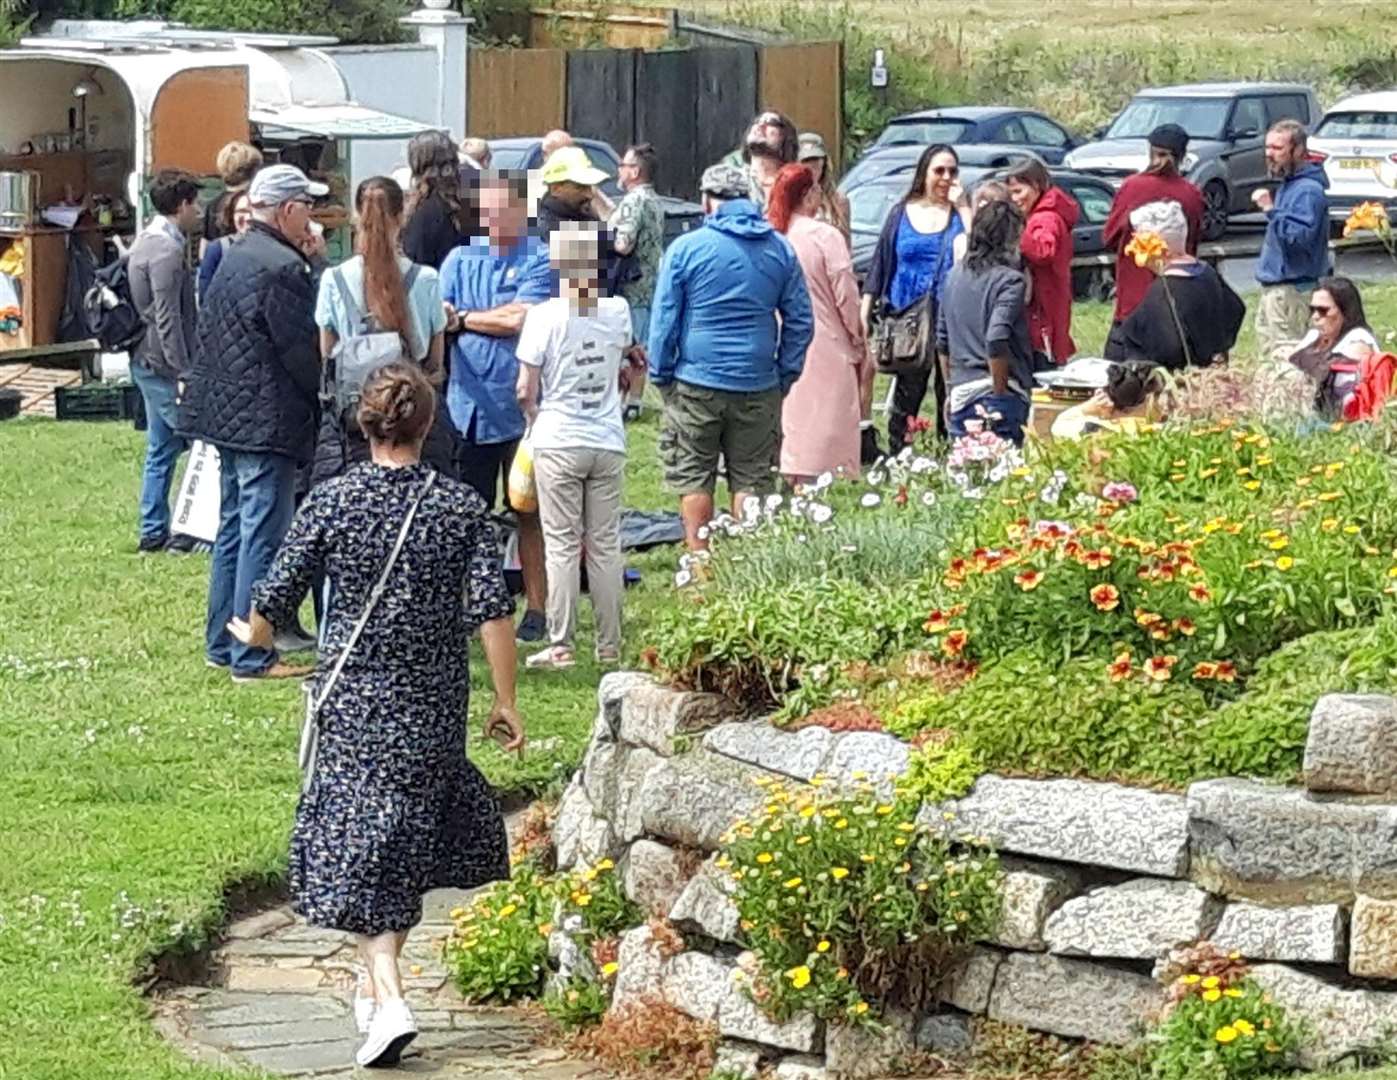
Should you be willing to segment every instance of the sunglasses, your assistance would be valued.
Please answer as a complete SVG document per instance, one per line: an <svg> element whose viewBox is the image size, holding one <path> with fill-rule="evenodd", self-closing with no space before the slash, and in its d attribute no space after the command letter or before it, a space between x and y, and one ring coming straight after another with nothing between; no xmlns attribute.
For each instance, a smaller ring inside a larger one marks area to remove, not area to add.
<svg viewBox="0 0 1397 1080"><path fill-rule="evenodd" d="M940 166L931 168L932 175L936 177L943 177L956 178L959 174L959 170L958 166Z"/></svg>
<svg viewBox="0 0 1397 1080"><path fill-rule="evenodd" d="M1311 315L1322 317L1326 317L1334 311L1333 306L1310 304L1309 309Z"/></svg>

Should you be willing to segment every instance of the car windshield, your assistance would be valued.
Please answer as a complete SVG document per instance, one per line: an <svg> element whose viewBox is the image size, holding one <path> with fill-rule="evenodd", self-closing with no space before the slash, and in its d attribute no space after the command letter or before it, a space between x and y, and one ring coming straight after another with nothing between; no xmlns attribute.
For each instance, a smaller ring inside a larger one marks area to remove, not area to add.
<svg viewBox="0 0 1397 1080"><path fill-rule="evenodd" d="M963 138L974 125L968 120L945 118L892 122L878 136L875 145L913 144L928 145L939 143L953 144Z"/></svg>
<svg viewBox="0 0 1397 1080"><path fill-rule="evenodd" d="M1377 111L1331 112L1322 120L1315 133L1316 137L1347 140L1356 139L1369 139L1389 141L1397 141L1397 113Z"/></svg>
<svg viewBox="0 0 1397 1080"><path fill-rule="evenodd" d="M871 183L862 185L849 193L851 228L857 232L876 232L880 231L890 209L906 192L906 183Z"/></svg>
<svg viewBox="0 0 1397 1080"><path fill-rule="evenodd" d="M1216 139L1220 137L1231 101L1226 98L1211 98L1195 99L1164 97L1137 97L1130 102L1108 130L1106 138L1145 138L1157 127L1163 124L1176 124L1182 127L1191 138Z"/></svg>

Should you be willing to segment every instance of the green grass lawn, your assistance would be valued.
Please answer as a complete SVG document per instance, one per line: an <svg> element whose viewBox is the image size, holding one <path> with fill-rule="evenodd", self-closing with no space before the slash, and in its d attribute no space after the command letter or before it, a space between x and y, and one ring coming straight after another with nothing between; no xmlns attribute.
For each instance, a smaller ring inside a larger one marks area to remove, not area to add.
<svg viewBox="0 0 1397 1080"><path fill-rule="evenodd" d="M220 925L224 890L234 882L273 881L281 875L298 785L295 754L301 697L294 684L236 685L203 665L202 632L208 560L205 556L138 556L133 549L143 437L123 424L0 423L0 758L5 765L0 794L0 1076L37 1080L143 1080L220 1074L188 1063L154 1036L133 979L172 940L194 943ZM520 673L520 703L533 744L522 763L473 738L471 751L495 784L509 792L539 792L559 784L575 765L591 728L598 672L591 664L586 606L579 667L567 673ZM649 509L673 505L659 488L654 411L632 431L628 503ZM644 612L665 601L676 552L666 549L633 559L645 582L628 594L631 655L642 646ZM1076 328L1083 349L1100 347L1110 310L1096 305L1079 307ZM1365 292L1375 330L1397 327L1397 286ZM489 701L482 691L473 699L473 726Z"/></svg>

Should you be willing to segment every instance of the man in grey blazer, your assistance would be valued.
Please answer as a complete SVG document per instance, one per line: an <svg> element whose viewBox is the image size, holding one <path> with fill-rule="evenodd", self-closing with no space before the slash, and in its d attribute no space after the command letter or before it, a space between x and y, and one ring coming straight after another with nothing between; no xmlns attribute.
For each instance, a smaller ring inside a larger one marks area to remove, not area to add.
<svg viewBox="0 0 1397 1080"><path fill-rule="evenodd" d="M131 352L131 374L144 399L147 422L147 443L140 500L140 552L157 552L170 547L170 519L169 494L179 455L188 447L187 441L176 433L178 381L191 365L196 323L194 276L189 257L189 237L200 229L199 186L189 173L166 169L155 177L149 196L157 215L137 238L128 257L128 272L132 299L145 325L145 334Z"/></svg>

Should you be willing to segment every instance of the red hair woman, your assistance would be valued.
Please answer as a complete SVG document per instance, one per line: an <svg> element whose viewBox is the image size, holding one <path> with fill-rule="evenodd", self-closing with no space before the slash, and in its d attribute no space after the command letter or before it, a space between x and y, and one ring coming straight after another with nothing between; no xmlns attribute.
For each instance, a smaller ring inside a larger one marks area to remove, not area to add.
<svg viewBox="0 0 1397 1080"><path fill-rule="evenodd" d="M860 312L860 298L848 247L838 229L817 219L822 193L810 168L794 163L781 168L768 199L767 220L791 242L804 273L815 320L815 331L802 372L783 404L783 435L780 470L790 483L806 482L826 472L857 477L860 463L860 385L868 360Z"/></svg>

